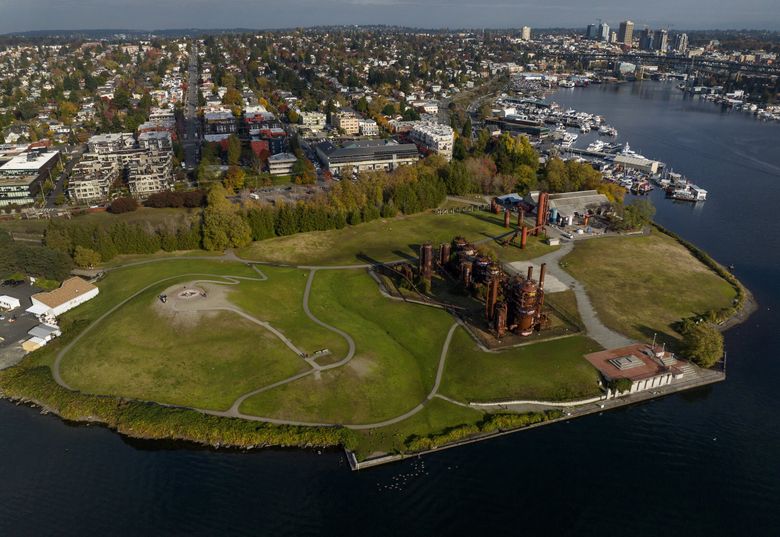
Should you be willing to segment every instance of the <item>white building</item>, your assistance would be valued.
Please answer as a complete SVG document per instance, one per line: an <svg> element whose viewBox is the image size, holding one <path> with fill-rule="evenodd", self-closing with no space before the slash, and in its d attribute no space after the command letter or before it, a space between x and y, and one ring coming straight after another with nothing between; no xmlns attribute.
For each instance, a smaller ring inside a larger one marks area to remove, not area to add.
<svg viewBox="0 0 780 537"><path fill-rule="evenodd" d="M277 153L279 154L271 155L268 159L269 171L271 175L278 176L289 175L292 173L293 167L297 161L297 157L293 154L289 153Z"/></svg>
<svg viewBox="0 0 780 537"><path fill-rule="evenodd" d="M301 112L300 115L303 127L311 130L318 131L324 130L326 123L326 114L319 112Z"/></svg>
<svg viewBox="0 0 780 537"><path fill-rule="evenodd" d="M73 277L64 281L59 288L49 292L37 293L31 296L32 306L26 310L43 320L51 320L64 313L93 298L98 295L99 289L95 286L79 277Z"/></svg>
<svg viewBox="0 0 780 537"><path fill-rule="evenodd" d="M15 309L20 307L20 302L17 298L6 295L0 295L0 310L11 311Z"/></svg>
<svg viewBox="0 0 780 537"><path fill-rule="evenodd" d="M531 39L531 27L527 26L523 26L521 30L521 39L525 41L530 41Z"/></svg>
<svg viewBox="0 0 780 537"><path fill-rule="evenodd" d="M95 135L91 137L87 142L89 152L94 153L106 153L134 147L135 141L132 133L126 132L124 133L111 133Z"/></svg>
<svg viewBox="0 0 780 537"><path fill-rule="evenodd" d="M410 137L416 142L435 152L444 156L447 160L451 160L454 142L454 131L450 126L431 122L420 122L415 125L410 132Z"/></svg>
<svg viewBox="0 0 780 537"><path fill-rule="evenodd" d="M361 135L366 136L379 136L379 129L378 125L375 120L367 119L360 119L359 122L359 131Z"/></svg>

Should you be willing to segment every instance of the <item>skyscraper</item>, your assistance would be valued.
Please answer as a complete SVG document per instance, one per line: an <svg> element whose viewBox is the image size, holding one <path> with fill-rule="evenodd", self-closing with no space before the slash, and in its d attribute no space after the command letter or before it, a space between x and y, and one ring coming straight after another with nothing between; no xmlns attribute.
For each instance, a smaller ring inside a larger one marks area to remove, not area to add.
<svg viewBox="0 0 780 537"><path fill-rule="evenodd" d="M602 22L599 26L598 31L598 40L608 42L610 35L610 29L607 23Z"/></svg>
<svg viewBox="0 0 780 537"><path fill-rule="evenodd" d="M531 28L528 26L523 26L521 30L521 38L526 41L530 41L531 39Z"/></svg>
<svg viewBox="0 0 780 537"><path fill-rule="evenodd" d="M639 38L639 48L644 51L653 50L654 48L654 38L655 36L654 31L648 28L644 28L640 33Z"/></svg>
<svg viewBox="0 0 780 537"><path fill-rule="evenodd" d="M673 47L676 52L681 53L686 53L688 46L688 37L686 33L679 33L675 35Z"/></svg>
<svg viewBox="0 0 780 537"><path fill-rule="evenodd" d="M662 52L666 52L668 45L668 31L664 29L661 29L656 32L653 44L654 45L654 49Z"/></svg>
<svg viewBox="0 0 780 537"><path fill-rule="evenodd" d="M586 29L585 33L585 37L588 39L596 39L598 35L598 30L596 25L594 24L589 24Z"/></svg>
<svg viewBox="0 0 780 537"><path fill-rule="evenodd" d="M632 45L634 24L632 21L628 20L620 23L618 33L618 43L624 44L630 46Z"/></svg>

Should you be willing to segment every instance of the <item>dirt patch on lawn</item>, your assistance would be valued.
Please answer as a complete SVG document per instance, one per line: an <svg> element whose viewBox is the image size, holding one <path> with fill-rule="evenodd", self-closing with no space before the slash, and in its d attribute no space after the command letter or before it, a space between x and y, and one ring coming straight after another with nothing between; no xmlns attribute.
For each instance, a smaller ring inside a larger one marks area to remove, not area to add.
<svg viewBox="0 0 780 537"><path fill-rule="evenodd" d="M218 312L217 310L234 306L227 298L228 285L222 285L195 281L171 286L154 298L154 310L162 317L167 319L175 326L181 328L190 328L197 325L202 319L215 317Z"/></svg>
<svg viewBox="0 0 780 537"><path fill-rule="evenodd" d="M375 364L369 358L363 357L355 357L349 362L348 366L350 370L357 374L358 378L365 378L371 375L375 368Z"/></svg>

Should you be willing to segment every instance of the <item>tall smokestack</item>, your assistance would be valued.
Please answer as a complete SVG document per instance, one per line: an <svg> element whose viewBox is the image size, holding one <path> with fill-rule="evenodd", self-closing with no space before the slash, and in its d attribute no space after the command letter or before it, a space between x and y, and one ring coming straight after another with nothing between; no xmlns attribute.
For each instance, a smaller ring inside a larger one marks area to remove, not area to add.
<svg viewBox="0 0 780 537"><path fill-rule="evenodd" d="M542 263L541 268L540 266L539 287L541 289L543 289L546 270L546 263Z"/></svg>
<svg viewBox="0 0 780 537"><path fill-rule="evenodd" d="M533 266L529 266L528 268L527 275L527 280L531 280L533 275Z"/></svg>

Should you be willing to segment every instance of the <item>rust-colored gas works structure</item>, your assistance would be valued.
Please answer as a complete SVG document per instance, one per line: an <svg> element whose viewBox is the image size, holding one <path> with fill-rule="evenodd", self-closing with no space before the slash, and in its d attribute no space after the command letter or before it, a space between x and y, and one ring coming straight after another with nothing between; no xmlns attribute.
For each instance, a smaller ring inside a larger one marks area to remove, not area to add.
<svg viewBox="0 0 780 537"><path fill-rule="evenodd" d="M420 247L419 264L419 274L421 279L429 284L430 284L433 272L433 265L434 261L433 256L433 247L431 243L425 243Z"/></svg>
<svg viewBox="0 0 780 537"><path fill-rule="evenodd" d="M520 275L510 278L490 258L479 255L474 245L469 243L463 237L455 237L451 246L443 243L440 247L440 263L442 268L457 276L461 286L485 297L485 318L497 337L501 338L508 332L523 336L529 336L536 330L540 330L547 325L547 316L543 313L544 297L544 280L546 265L542 265L538 281L533 279L533 268L529 267L526 278Z"/></svg>

